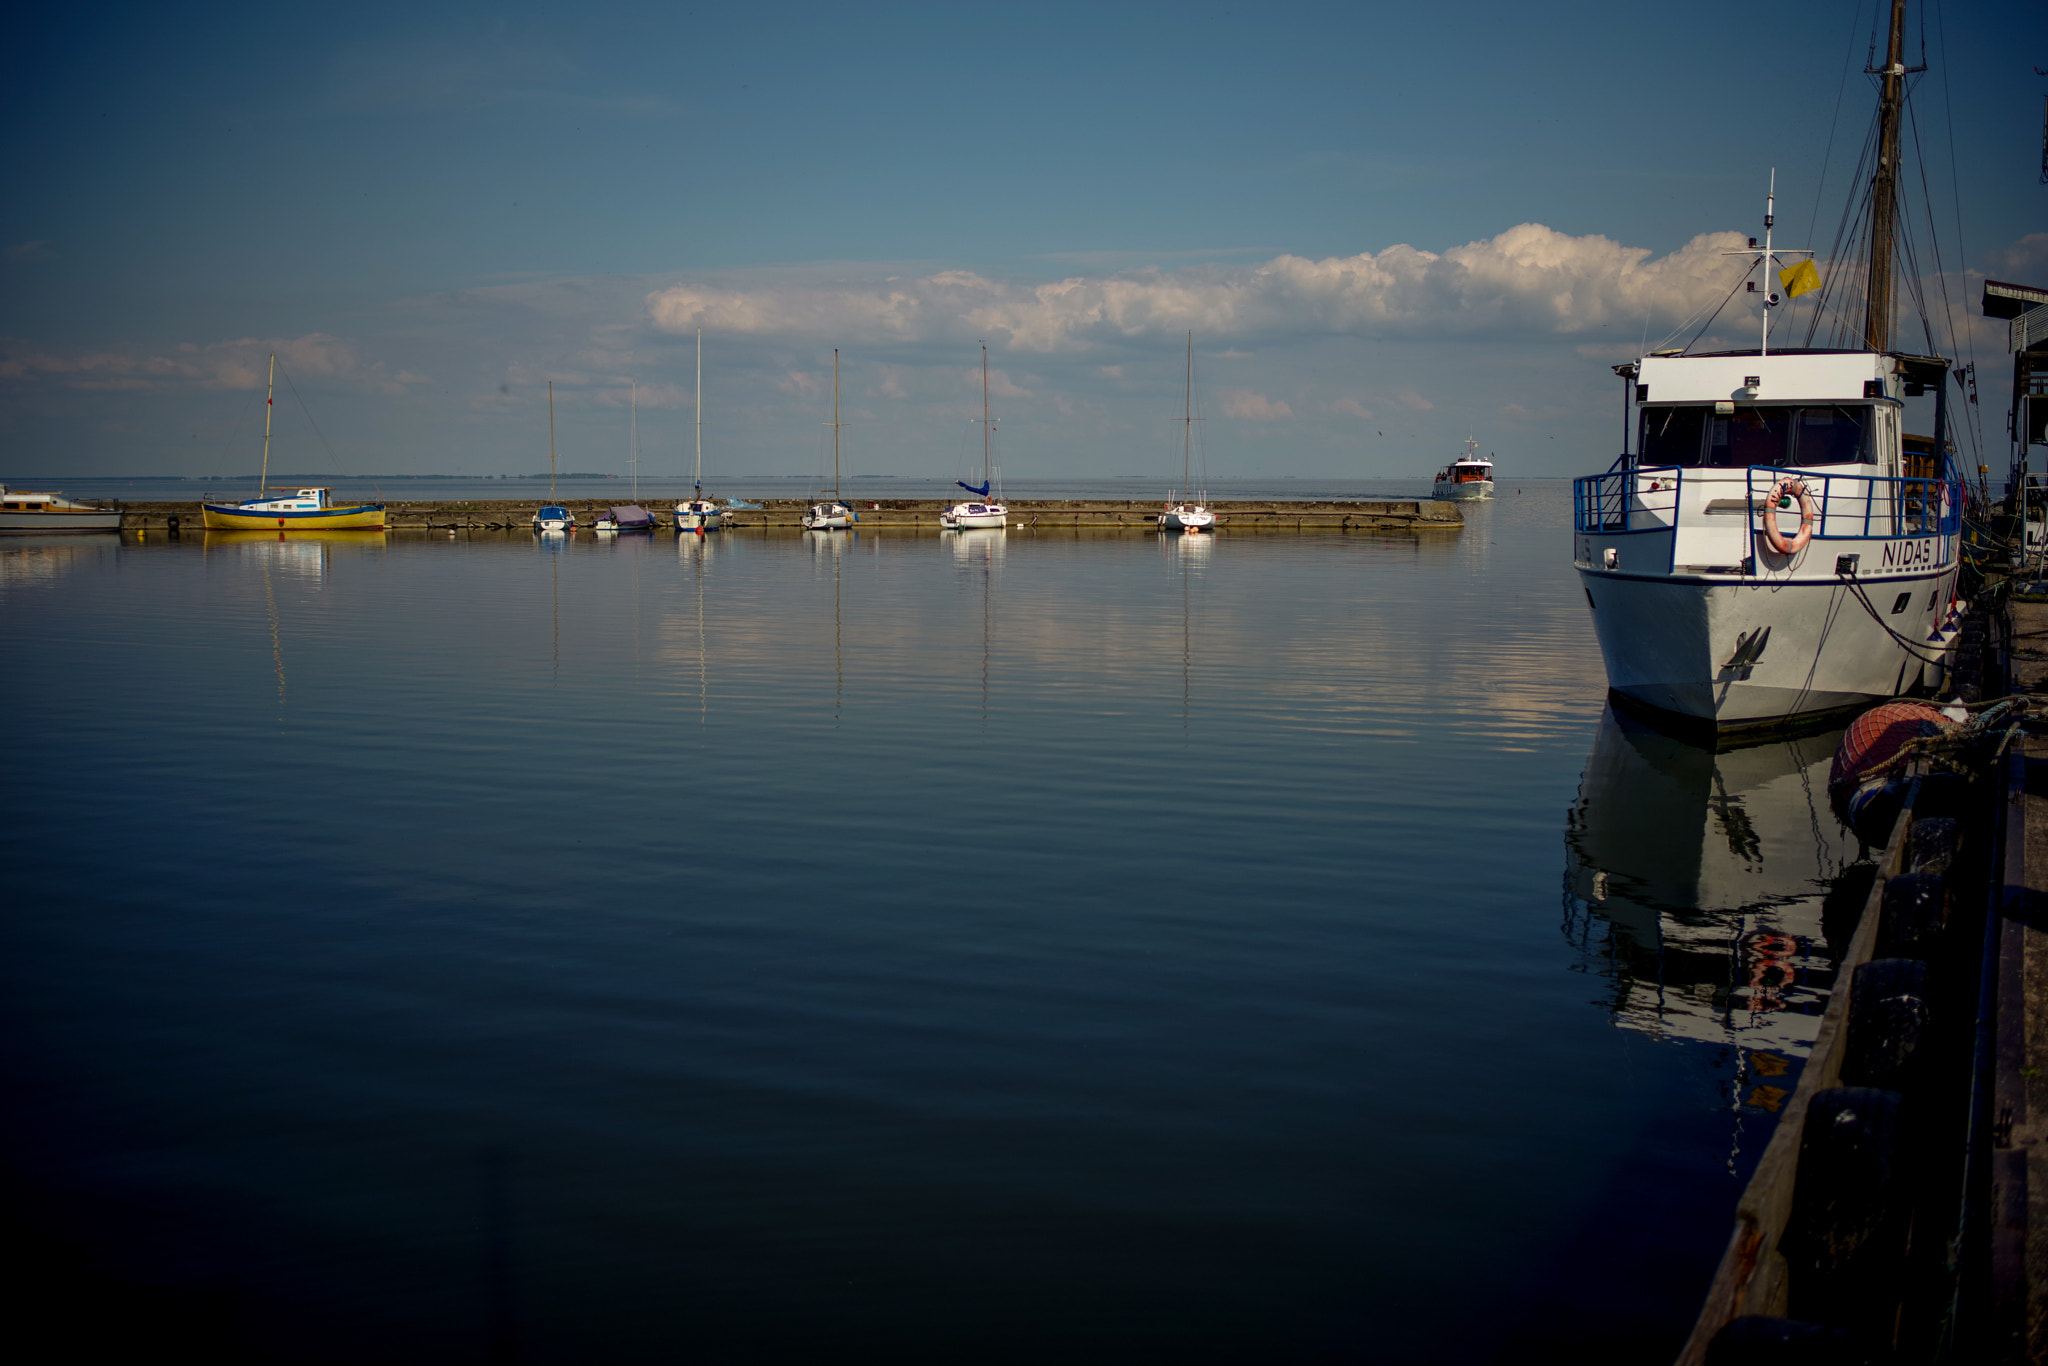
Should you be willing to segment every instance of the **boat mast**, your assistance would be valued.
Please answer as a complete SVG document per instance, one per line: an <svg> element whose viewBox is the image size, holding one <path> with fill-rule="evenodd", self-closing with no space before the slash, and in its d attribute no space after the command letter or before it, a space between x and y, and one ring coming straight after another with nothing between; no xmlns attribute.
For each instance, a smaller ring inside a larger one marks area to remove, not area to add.
<svg viewBox="0 0 2048 1366"><path fill-rule="evenodd" d="M629 461L632 471L632 497L636 506L638 501L637 480L637 380L632 380L629 400L631 407L631 420L629 450Z"/></svg>
<svg viewBox="0 0 2048 1366"><path fill-rule="evenodd" d="M1188 332L1186 363L1186 381L1184 389L1184 457L1183 486L1180 492L1182 500L1189 498L1189 487L1191 483L1191 430L1192 426L1191 403L1192 377L1192 330Z"/></svg>
<svg viewBox="0 0 2048 1366"><path fill-rule="evenodd" d="M835 347L833 366L834 387L833 396L833 417L832 426L834 433L834 476L831 492L834 503L839 502L840 460L839 381L839 351Z"/></svg>
<svg viewBox="0 0 2048 1366"><path fill-rule="evenodd" d="M1872 183L1866 314L1863 343L1868 351L1883 352L1889 349L1892 314L1892 284L1897 208L1897 170L1900 157L1900 117L1903 100L1903 75L1908 73L1902 61L1905 0L1892 0L1887 55L1884 67L1865 73L1882 76L1877 168Z"/></svg>
<svg viewBox="0 0 2048 1366"><path fill-rule="evenodd" d="M992 433L990 423L987 354L986 343L981 345L982 357L982 384L984 403L984 497L988 497L988 490L992 484L991 463Z"/></svg>
<svg viewBox="0 0 2048 1366"><path fill-rule="evenodd" d="M548 383L548 399L550 442L550 503L554 504L556 483L555 476L556 464L555 429L552 399L552 384L551 379Z"/></svg>
<svg viewBox="0 0 2048 1366"><path fill-rule="evenodd" d="M265 427L261 469L259 480L258 499L266 491L268 456L271 440L274 392L275 356L274 350L269 356L266 397Z"/></svg>
<svg viewBox="0 0 2048 1366"><path fill-rule="evenodd" d="M701 478L702 456L701 428L702 366L702 327L697 329L696 350L696 385L693 412L695 431L695 450L694 497L701 500Z"/></svg>

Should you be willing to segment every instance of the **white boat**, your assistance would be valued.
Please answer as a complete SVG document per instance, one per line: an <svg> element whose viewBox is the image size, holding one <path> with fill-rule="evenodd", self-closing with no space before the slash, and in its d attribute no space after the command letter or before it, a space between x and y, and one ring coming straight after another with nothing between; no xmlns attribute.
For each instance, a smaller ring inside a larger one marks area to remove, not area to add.
<svg viewBox="0 0 2048 1366"><path fill-rule="evenodd" d="M1492 459L1479 456L1476 441L1468 439L1465 453L1436 475L1433 486L1434 499L1471 500L1490 498L1494 494L1493 465Z"/></svg>
<svg viewBox="0 0 2048 1366"><path fill-rule="evenodd" d="M1769 332L1779 284L1799 293L1813 288L1818 276L1807 260L1774 275L1779 259L1813 254L1772 247L1774 185L1761 246L1748 248L1765 303L1759 347L1701 355L1657 351L1615 371L1632 384L1636 445L1604 473L1575 480L1575 556L1613 694L1686 723L1728 732L1866 707L1937 677L1955 642L1954 613L1964 487L1949 453L1946 358L1903 354L1890 346L1895 183L1902 79L1896 14L1880 112L1881 171L1872 184L1871 233L1862 348L1772 350ZM1906 436L1907 398L1932 395L1932 438Z"/></svg>
<svg viewBox="0 0 2048 1366"><path fill-rule="evenodd" d="M1183 477L1179 490L1170 490L1166 507L1157 520L1160 530L1199 533L1213 528L1215 517L1203 504L1204 493L1191 495L1191 438L1193 421L1192 412L1192 331L1187 337L1186 378L1184 393L1184 410Z"/></svg>
<svg viewBox="0 0 2048 1366"><path fill-rule="evenodd" d="M101 508L71 500L56 493L15 491L0 483L0 532L67 533L119 531L122 514L117 510Z"/></svg>
<svg viewBox="0 0 2048 1366"><path fill-rule="evenodd" d="M835 347L833 365L833 420L827 424L833 430L833 478L831 488L807 510L802 519L804 529L814 531L839 531L848 529L853 519L853 512L839 497L840 470L840 430L843 425L839 420L839 396L838 351Z"/></svg>
<svg viewBox="0 0 2048 1366"><path fill-rule="evenodd" d="M675 524L678 530L705 532L718 529L721 524L723 512L716 504L704 498L702 492L702 328L697 329L696 367L696 394L693 412L695 437L695 468L692 497L677 502L674 508Z"/></svg>
<svg viewBox="0 0 2048 1366"><path fill-rule="evenodd" d="M993 426L989 413L987 356L985 343L982 347L982 383L984 406L983 428L984 444L983 482L978 486L956 480L957 485L975 496L975 500L958 503L941 512L938 521L944 530L983 530L1005 528L1008 523L1008 510L998 491L991 499L996 480L992 464L992 444Z"/></svg>

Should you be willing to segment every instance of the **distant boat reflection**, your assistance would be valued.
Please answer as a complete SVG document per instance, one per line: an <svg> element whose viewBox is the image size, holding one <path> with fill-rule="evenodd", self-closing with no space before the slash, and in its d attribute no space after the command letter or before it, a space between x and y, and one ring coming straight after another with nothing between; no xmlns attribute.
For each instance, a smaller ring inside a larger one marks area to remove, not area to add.
<svg viewBox="0 0 2048 1366"><path fill-rule="evenodd" d="M1612 979L1612 1020L1624 1028L1663 1038L1690 1039L1802 1058L1811 1047L1834 977L1822 914L1828 892L1862 850L1829 811L1824 784L1840 731L1715 754L1658 732L1610 709L1603 716L1567 826L1566 934L1586 955L1585 966ZM1768 1090L1749 1102L1775 1108Z"/></svg>

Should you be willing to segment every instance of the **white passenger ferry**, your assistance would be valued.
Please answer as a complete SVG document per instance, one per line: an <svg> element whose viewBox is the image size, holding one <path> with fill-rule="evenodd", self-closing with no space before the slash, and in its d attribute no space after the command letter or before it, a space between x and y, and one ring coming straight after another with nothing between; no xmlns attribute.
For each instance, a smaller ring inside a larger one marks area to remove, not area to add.
<svg viewBox="0 0 2048 1366"><path fill-rule="evenodd" d="M1638 445L1608 473L1575 481L1576 560L1613 690L1627 699L1726 730L1868 704L1914 688L1947 646L1957 571L1962 489L1952 470L1933 468L1942 421L1926 455L1909 454L1902 422L1905 396L1945 384L1946 361L1888 352L1747 353L1645 357L1637 364Z"/></svg>
<svg viewBox="0 0 2048 1366"><path fill-rule="evenodd" d="M1479 456L1476 441L1468 439L1466 453L1437 474L1433 484L1433 497L1442 500L1473 500L1489 498L1494 494L1493 465L1492 459Z"/></svg>
<svg viewBox="0 0 2048 1366"><path fill-rule="evenodd" d="M1750 238L1749 296L1764 303L1757 348L1695 355L1659 350L1615 371L1632 384L1635 444L1606 471L1575 482L1575 555L1613 694L1721 733L1867 706L1938 679L1953 642L1964 488L1950 455L1946 358L1907 354L1892 346L1896 205L1905 68L1901 60L1903 0L1893 0L1889 53L1882 78L1862 299L1837 300L1829 311L1846 326L1850 309L1861 302L1860 347L1773 349L1770 330L1781 284L1789 297L1825 287L1806 249L1774 249L1772 206L1767 200L1762 247ZM1908 399L1918 421L1931 423L1932 436L1907 435Z"/></svg>

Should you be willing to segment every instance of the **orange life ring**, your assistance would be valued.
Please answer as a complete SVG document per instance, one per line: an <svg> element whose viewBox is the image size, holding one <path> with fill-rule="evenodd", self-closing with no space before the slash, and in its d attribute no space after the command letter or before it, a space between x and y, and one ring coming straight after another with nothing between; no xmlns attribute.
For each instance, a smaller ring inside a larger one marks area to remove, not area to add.
<svg viewBox="0 0 2048 1366"><path fill-rule="evenodd" d="M1771 550L1780 555L1795 555L1806 547L1812 538L1815 513L1814 505L1801 480L1788 476L1778 480L1767 499L1763 512L1763 533ZM1789 541L1784 537L1777 520L1781 497L1798 499L1800 520L1797 532Z"/></svg>

